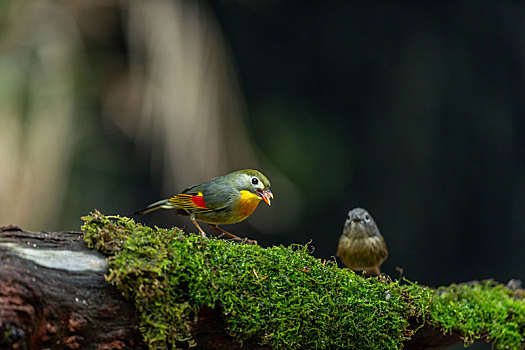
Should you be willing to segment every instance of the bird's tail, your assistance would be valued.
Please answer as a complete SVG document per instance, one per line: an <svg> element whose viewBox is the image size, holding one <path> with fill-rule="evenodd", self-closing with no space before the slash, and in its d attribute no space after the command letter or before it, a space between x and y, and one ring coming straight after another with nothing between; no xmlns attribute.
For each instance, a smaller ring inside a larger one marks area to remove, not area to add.
<svg viewBox="0 0 525 350"><path fill-rule="evenodd" d="M170 203L168 199L166 199L154 203L145 208L134 213L134 215L146 214L147 213L160 209L172 209L177 208L172 204Z"/></svg>

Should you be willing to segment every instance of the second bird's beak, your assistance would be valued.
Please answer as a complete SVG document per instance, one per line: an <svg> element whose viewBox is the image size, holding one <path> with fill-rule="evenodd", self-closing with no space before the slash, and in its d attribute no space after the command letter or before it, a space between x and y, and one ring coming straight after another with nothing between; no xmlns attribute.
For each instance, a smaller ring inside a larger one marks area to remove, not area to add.
<svg viewBox="0 0 525 350"><path fill-rule="evenodd" d="M270 199L272 199L274 198L273 193L269 190L262 190L264 191L259 191L259 194L265 202L269 205L271 205L271 203Z"/></svg>

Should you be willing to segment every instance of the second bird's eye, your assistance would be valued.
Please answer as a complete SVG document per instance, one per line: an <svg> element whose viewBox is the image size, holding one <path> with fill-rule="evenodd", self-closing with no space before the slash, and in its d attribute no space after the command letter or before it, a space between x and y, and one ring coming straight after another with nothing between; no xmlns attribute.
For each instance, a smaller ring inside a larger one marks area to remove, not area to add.
<svg viewBox="0 0 525 350"><path fill-rule="evenodd" d="M368 222L370 221L370 216L368 215L365 216L365 221Z"/></svg>
<svg viewBox="0 0 525 350"><path fill-rule="evenodd" d="M252 179L252 183L253 185L257 185L259 181L256 177L253 177Z"/></svg>

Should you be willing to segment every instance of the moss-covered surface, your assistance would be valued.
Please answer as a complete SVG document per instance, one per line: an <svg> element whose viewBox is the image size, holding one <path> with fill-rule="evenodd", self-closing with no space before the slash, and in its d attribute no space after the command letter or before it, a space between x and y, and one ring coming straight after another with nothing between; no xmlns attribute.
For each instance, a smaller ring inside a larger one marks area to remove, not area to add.
<svg viewBox="0 0 525 350"><path fill-rule="evenodd" d="M522 290L518 291L512 291L505 286L491 281L487 281L480 283L476 283L439 288L434 295L431 310L431 322L446 331L458 331L463 337L465 344L469 344L479 339L484 338L492 343L499 349L523 349L525 338L525 302Z"/></svg>
<svg viewBox="0 0 525 350"><path fill-rule="evenodd" d="M155 229L137 224L132 219L106 216L96 212L83 218L84 239L90 247L95 247L109 256L110 270L107 280L133 301L141 317L141 330L146 341L153 350L192 344L191 331L200 308L207 307L218 309L224 316L228 334L241 343L249 339L276 349L400 349L415 330L410 328L409 320L416 320L420 326L427 324L463 334L467 343L485 335L500 349L519 349L523 347L525 303L500 284L489 283L467 286L454 286L436 291L407 281L399 282L385 278L364 278L347 269L341 269L332 261L322 261L313 257L309 246L299 245L264 248L190 234L184 234L180 229Z"/></svg>

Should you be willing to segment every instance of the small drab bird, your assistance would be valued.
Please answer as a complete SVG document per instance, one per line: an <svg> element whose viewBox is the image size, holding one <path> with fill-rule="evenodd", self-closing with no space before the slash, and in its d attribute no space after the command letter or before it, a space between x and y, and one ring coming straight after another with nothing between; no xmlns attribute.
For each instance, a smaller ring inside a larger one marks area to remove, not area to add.
<svg viewBox="0 0 525 350"><path fill-rule="evenodd" d="M213 229L233 239L241 240L241 238L222 229L217 225L238 223L249 217L262 199L270 206L273 197L269 181L260 171L249 169L243 169L221 176L200 184L191 186L170 198L153 203L146 208L135 212L135 215L148 213L160 209L176 209L178 215L187 215L198 230L202 237L207 237L198 222L205 222ZM258 244L254 240L244 239L249 243Z"/></svg>
<svg viewBox="0 0 525 350"><path fill-rule="evenodd" d="M337 251L337 255L347 267L353 270L364 270L368 274L373 274L380 275L380 265L386 260L388 253L385 241L380 232L373 218L365 209L359 208L355 208L349 211L344 227L342 235L340 237Z"/></svg>

